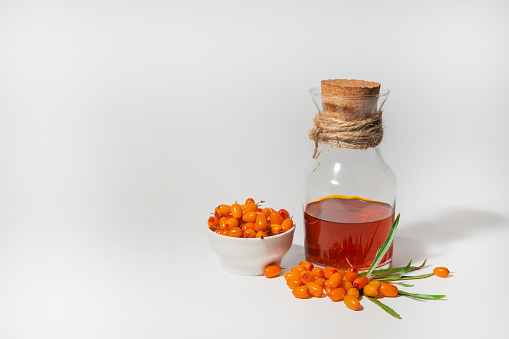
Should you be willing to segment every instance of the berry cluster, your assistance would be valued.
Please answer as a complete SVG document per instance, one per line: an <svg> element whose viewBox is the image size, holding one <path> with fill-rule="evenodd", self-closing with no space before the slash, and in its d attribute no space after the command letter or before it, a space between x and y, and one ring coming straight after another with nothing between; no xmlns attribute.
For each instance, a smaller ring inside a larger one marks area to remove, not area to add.
<svg viewBox="0 0 509 339"><path fill-rule="evenodd" d="M263 201L256 203L252 198L248 198L243 205L236 202L231 205L222 204L215 208L214 215L208 218L208 223L209 229L219 234L232 237L242 238L262 238L283 233L291 229L294 225L289 213L286 209L281 209L277 211L272 208L261 208L260 205Z"/></svg>

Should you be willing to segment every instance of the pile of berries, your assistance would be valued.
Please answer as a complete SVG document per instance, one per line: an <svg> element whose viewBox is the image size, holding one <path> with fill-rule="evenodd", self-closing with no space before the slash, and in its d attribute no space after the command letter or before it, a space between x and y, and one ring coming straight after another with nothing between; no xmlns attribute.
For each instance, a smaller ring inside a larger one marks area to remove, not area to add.
<svg viewBox="0 0 509 339"><path fill-rule="evenodd" d="M294 224L289 212L285 209L276 210L272 208L261 208L260 205L263 201L256 203L252 198L248 198L243 205L236 202L231 205L222 204L215 208L214 215L208 218L208 226L210 230L222 235L240 238L262 238L283 233L291 229Z"/></svg>
<svg viewBox="0 0 509 339"><path fill-rule="evenodd" d="M284 276L286 283L296 298L324 297L327 296L334 302L343 301L346 306L353 310L360 310L359 296L365 295L371 297L396 297L398 294L398 287L387 282L383 282L376 280L369 280L366 275L359 275L358 270L353 266L346 271L333 268L325 268L315 267L310 261L301 261L298 266L293 267L290 272L285 273ZM268 278L277 277L282 271L281 267L277 265L268 265L264 271L264 275ZM449 272L445 267L438 267L434 269L434 274L440 277L444 277L448 276Z"/></svg>

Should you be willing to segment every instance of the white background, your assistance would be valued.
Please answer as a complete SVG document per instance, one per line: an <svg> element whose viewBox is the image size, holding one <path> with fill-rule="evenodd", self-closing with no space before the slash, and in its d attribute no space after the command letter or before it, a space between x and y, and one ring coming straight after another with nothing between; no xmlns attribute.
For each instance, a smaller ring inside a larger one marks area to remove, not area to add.
<svg viewBox="0 0 509 339"><path fill-rule="evenodd" d="M501 1L10 1L0 1L0 338L97 338L298 337L351 335L405 337L453 336L473 337L498 337L507 329L507 272L509 228L508 171L509 3ZM363 311L353 312L327 299L296 300L280 278L238 277L224 272L206 240L206 219L215 206L252 197L293 213L298 224L293 247L282 263L289 267L303 259L303 235L301 217L304 173L314 146L307 136L315 109L307 91L327 78L352 78L377 81L392 90L384 114L387 129L381 148L398 179L397 209L402 218L395 242L395 265L403 265L413 256L415 262L428 258L427 273L435 266L445 265L455 272L451 278L416 281L415 292L447 294L447 300L423 302L401 298L386 301L404 317L398 321L365 300Z"/></svg>

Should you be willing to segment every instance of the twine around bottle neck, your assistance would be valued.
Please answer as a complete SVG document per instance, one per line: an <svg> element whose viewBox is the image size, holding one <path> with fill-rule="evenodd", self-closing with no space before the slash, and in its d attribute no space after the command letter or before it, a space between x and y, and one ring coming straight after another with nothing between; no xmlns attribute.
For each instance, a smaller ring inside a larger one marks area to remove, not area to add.
<svg viewBox="0 0 509 339"><path fill-rule="evenodd" d="M381 142L383 138L383 133L382 110L372 114L357 114L349 118L348 120L342 119L340 115L331 113L318 114L313 118L314 126L309 133L309 138L315 142L315 147L313 157L315 159L319 143L324 143L338 147L363 150L378 146Z"/></svg>

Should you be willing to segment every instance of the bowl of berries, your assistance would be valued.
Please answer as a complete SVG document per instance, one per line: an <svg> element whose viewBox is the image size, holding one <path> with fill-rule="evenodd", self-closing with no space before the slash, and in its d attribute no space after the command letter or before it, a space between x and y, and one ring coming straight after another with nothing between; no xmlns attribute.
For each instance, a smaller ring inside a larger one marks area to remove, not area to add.
<svg viewBox="0 0 509 339"><path fill-rule="evenodd" d="M265 267L272 264L280 265L282 258L289 250L292 244L295 227L292 217L286 209L276 210L272 208L261 206L264 201L257 203L250 197L243 205L236 202L230 205L222 204L216 207L213 214L208 220L208 237L211 248L219 258L223 269L231 274L242 275L263 275Z"/></svg>

